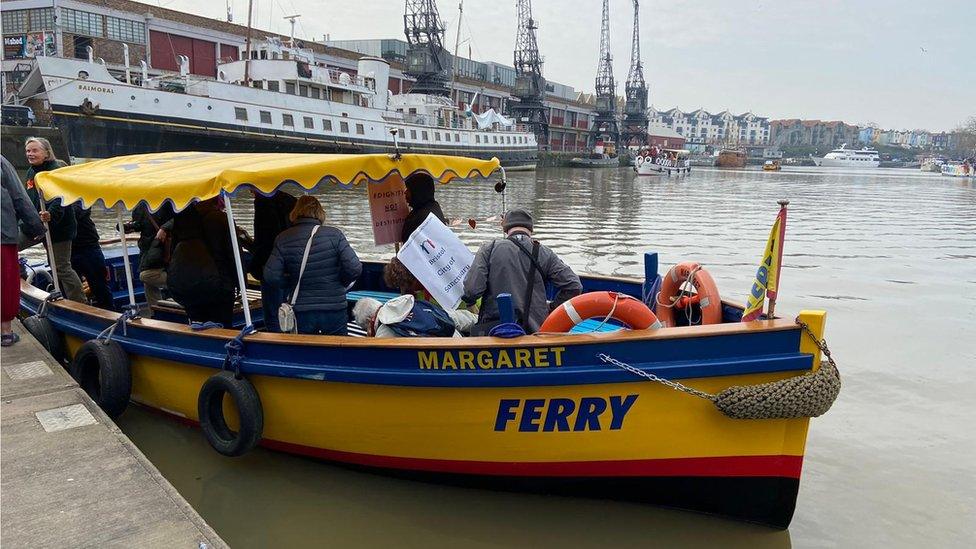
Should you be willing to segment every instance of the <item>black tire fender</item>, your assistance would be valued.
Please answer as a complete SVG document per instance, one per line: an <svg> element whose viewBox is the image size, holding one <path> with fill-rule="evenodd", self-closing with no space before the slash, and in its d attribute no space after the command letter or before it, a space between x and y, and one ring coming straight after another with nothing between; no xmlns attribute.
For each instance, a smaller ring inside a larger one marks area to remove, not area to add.
<svg viewBox="0 0 976 549"><path fill-rule="evenodd" d="M210 445L220 454L231 457L241 456L255 447L262 438L264 417L260 398L254 386L244 377L236 377L234 373L229 371L222 371L213 375L204 382L198 397L198 412L200 425ZM225 394L233 400L239 414L239 427L236 433L228 427L223 408L223 401Z"/></svg>
<svg viewBox="0 0 976 549"><path fill-rule="evenodd" d="M38 340L42 347L60 364L64 365L66 362L66 353L62 334L55 329L48 318L36 315L32 315L23 319L22 323L27 331Z"/></svg>
<svg viewBox="0 0 976 549"><path fill-rule="evenodd" d="M127 407L131 394L131 373L128 355L118 342L112 341L89 340L78 349L71 363L70 372L72 376L86 393L91 397L108 416L114 419L121 415Z"/></svg>

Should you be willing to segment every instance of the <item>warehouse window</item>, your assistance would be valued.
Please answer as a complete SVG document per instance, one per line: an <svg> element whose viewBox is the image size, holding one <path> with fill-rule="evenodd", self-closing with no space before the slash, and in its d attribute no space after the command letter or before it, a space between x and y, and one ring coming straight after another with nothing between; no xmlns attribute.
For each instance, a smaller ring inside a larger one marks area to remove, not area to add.
<svg viewBox="0 0 976 549"><path fill-rule="evenodd" d="M260 119L261 123L271 124L272 123L272 119L270 111L260 111Z"/></svg>
<svg viewBox="0 0 976 549"><path fill-rule="evenodd" d="M327 119L322 119L323 125L323 129L326 131L333 131L333 128L332 121Z"/></svg>
<svg viewBox="0 0 976 549"><path fill-rule="evenodd" d="M109 16L106 19L106 28L108 38L120 41L132 43L145 44L146 40L145 27L144 23Z"/></svg>
<svg viewBox="0 0 976 549"><path fill-rule="evenodd" d="M238 120L247 121L248 117L247 110L244 108L239 107L235 107L235 118Z"/></svg>
<svg viewBox="0 0 976 549"><path fill-rule="evenodd" d="M307 129L314 129L314 121L312 117L304 117L304 127Z"/></svg>
<svg viewBox="0 0 976 549"><path fill-rule="evenodd" d="M343 133L349 133L349 129L348 122L342 121L340 123L340 131Z"/></svg>
<svg viewBox="0 0 976 549"><path fill-rule="evenodd" d="M294 123L293 116L290 114L283 114L283 125L286 126L290 126L294 127Z"/></svg>
<svg viewBox="0 0 976 549"><path fill-rule="evenodd" d="M11 10L2 12L2 25L4 34L25 33L29 30L28 21L28 10Z"/></svg>
<svg viewBox="0 0 976 549"><path fill-rule="evenodd" d="M356 124L356 133L360 135L364 135L364 125L362 124Z"/></svg>
<svg viewBox="0 0 976 549"><path fill-rule="evenodd" d="M95 37L100 37L104 36L103 27L103 20L101 15L66 8L62 8L63 31Z"/></svg>
<svg viewBox="0 0 976 549"><path fill-rule="evenodd" d="M33 9L29 10L30 28L31 31L55 30L54 12L54 8L41 8L39 9Z"/></svg>

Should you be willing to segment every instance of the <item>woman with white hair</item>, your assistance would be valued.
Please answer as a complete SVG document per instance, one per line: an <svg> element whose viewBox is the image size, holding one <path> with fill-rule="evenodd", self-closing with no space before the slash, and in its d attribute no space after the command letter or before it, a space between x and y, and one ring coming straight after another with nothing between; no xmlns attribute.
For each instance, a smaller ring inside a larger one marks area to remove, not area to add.
<svg viewBox="0 0 976 549"><path fill-rule="evenodd" d="M477 320L477 315L467 310L446 310L436 304L417 298L413 293L422 291L422 287L402 262L395 257L384 268L383 278L386 285L399 291L403 294L384 303L372 298L359 299L353 309L353 320L372 337L462 337L461 332L468 332Z"/></svg>
<svg viewBox="0 0 976 549"><path fill-rule="evenodd" d="M72 253L72 243L77 236L77 223L74 207L63 207L60 199L45 200L45 212L40 212L40 198L34 179L37 173L57 169L64 164L56 158L49 140L39 137L31 137L25 141L25 153L30 166L26 175L26 187L28 195L35 208L39 211L41 220L47 224L52 244L50 252L56 268L61 291L65 298L83 303L87 303L80 278L71 265Z"/></svg>

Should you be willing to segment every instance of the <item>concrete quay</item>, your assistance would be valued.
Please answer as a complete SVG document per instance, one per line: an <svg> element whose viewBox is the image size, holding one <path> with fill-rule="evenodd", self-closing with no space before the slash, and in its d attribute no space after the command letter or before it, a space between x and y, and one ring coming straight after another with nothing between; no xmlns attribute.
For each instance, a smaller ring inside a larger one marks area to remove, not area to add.
<svg viewBox="0 0 976 549"><path fill-rule="evenodd" d="M57 548L68 547L155 547L204 549L228 547L224 542L121 431L17 321L14 326L22 341L0 351L0 514L0 538L5 547Z"/></svg>

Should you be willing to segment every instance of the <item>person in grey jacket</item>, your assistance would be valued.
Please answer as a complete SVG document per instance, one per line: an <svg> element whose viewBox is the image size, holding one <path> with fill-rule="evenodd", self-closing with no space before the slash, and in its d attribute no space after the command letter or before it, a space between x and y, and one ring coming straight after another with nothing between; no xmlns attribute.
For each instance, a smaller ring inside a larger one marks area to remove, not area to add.
<svg viewBox="0 0 976 549"><path fill-rule="evenodd" d="M581 293L582 287L579 277L548 247L532 239L533 218L526 210L515 209L507 212L501 224L507 238L495 239L481 246L465 279L463 301L471 306L481 299L478 323L471 330L471 335L484 335L500 321L496 298L499 293L511 293L517 321L528 334L536 332L554 307ZM557 292L552 304L547 301L546 283L551 283Z"/></svg>
<svg viewBox="0 0 976 549"><path fill-rule="evenodd" d="M17 342L19 338L12 330L11 323L19 310L19 296L20 280L18 249L18 242L21 229L28 241L35 242L43 237L45 229L38 213L33 206L14 168L5 157L0 156L2 187L0 199L0 327L2 346L10 346Z"/></svg>
<svg viewBox="0 0 976 549"><path fill-rule="evenodd" d="M264 269L263 284L270 284L281 288L286 299L290 301L292 292L298 282L305 249L314 228L319 227L313 237L305 269L294 305L298 332L304 334L347 335L348 312L346 290L362 274L362 266L357 255L339 229L324 225L325 213L319 201L313 196L306 195L299 198L290 215L292 226L279 234Z"/></svg>

